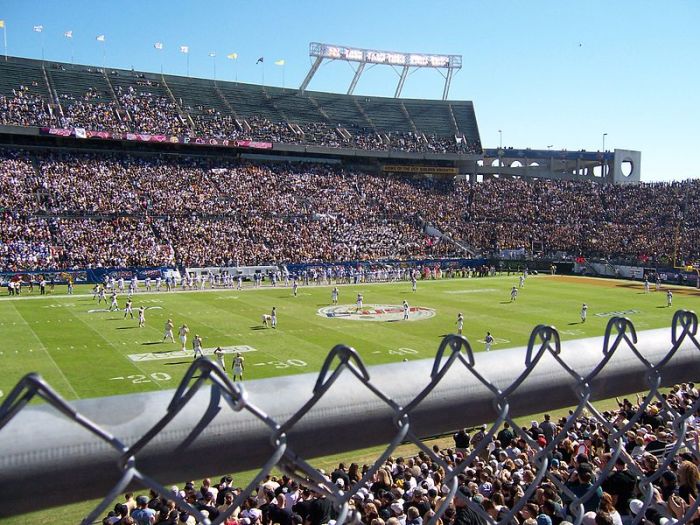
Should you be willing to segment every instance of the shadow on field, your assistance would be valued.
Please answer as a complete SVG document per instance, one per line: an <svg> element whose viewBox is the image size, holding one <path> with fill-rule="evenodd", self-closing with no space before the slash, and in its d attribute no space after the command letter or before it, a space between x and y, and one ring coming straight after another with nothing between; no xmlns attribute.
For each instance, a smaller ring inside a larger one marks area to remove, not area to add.
<svg viewBox="0 0 700 525"><path fill-rule="evenodd" d="M580 322L571 322L567 324L570 326L580 324L582 323Z"/></svg>
<svg viewBox="0 0 700 525"><path fill-rule="evenodd" d="M251 330L257 330L255 331L262 330L266 330L267 328L267 327L259 325L256 325L251 327Z"/></svg>
<svg viewBox="0 0 700 525"><path fill-rule="evenodd" d="M164 341L154 341L152 342L145 342L141 344L143 345L155 345L164 343Z"/></svg>
<svg viewBox="0 0 700 525"><path fill-rule="evenodd" d="M118 327L117 329L121 330L130 329L134 329L139 327L133 326L129 326L127 327Z"/></svg>
<svg viewBox="0 0 700 525"><path fill-rule="evenodd" d="M186 360L188 361L180 361L174 362L164 363L165 366L179 365L186 364L190 364L194 361L190 360ZM193 379L198 377L200 376L193 376Z"/></svg>
<svg viewBox="0 0 700 525"><path fill-rule="evenodd" d="M657 306L656 308L661 309L665 309L670 307L668 306Z"/></svg>
<svg viewBox="0 0 700 525"><path fill-rule="evenodd" d="M500 304L509 304L514 301L501 301Z"/></svg>

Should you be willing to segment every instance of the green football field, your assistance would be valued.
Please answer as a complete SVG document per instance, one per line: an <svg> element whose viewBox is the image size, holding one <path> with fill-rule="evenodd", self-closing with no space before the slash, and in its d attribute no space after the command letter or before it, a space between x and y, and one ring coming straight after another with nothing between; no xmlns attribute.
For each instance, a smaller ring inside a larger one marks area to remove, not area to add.
<svg viewBox="0 0 700 525"><path fill-rule="evenodd" d="M2 333L0 395L4 396L26 372L39 372L63 397L74 399L175 388L193 359L191 341L196 333L202 337L206 355L218 346L224 347L227 368L230 372L233 353L240 350L245 358L245 380L318 371L330 348L339 342L355 347L367 365L403 360L433 357L443 335L455 332L458 312L465 315L464 333L477 351L483 351L485 333L490 330L495 339L494 350L526 344L531 329L538 324L552 324L559 329L563 340L602 335L610 316L618 314L629 316L639 330L669 326L676 309L698 309L700 294L696 290L674 288L673 308L666 308L666 291L644 293L640 284L624 281L567 277L530 276L515 302L510 302L510 288L518 283L517 276L484 278L420 281L415 293L408 282L340 286L339 308L319 314L320 309L331 306L331 286L301 286L295 298L290 288L271 288L135 294L134 307L146 306L146 328L139 328L136 319L124 319L124 312L107 312L105 303L98 305L86 287L77 287L75 296L62 295L66 288L59 285L51 296L0 297L0 329ZM180 343L162 342L166 319L172 319L176 329L185 322L190 329L186 352L180 352ZM275 306L279 315L277 329L262 327L261 317ZM587 323L580 323L581 303L589 304ZM403 321L402 300L410 305L409 321ZM364 307L358 312L355 305L357 293L363 293ZM121 308L127 296L119 297Z"/></svg>

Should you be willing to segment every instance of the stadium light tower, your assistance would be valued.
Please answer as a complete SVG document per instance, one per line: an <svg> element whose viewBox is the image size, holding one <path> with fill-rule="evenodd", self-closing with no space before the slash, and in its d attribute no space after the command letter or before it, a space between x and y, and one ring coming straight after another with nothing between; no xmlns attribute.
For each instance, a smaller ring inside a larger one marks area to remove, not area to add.
<svg viewBox="0 0 700 525"><path fill-rule="evenodd" d="M395 91L394 98L400 97L403 87L411 69L426 68L436 69L445 79L442 100L446 100L448 95L453 75L462 67L462 55L407 53L357 48L312 42L309 46L309 56L315 59L308 73L300 86L299 91L303 93L324 60L332 61L336 60L359 63L346 94L352 95L366 66L385 65L392 67L400 77Z"/></svg>
<svg viewBox="0 0 700 525"><path fill-rule="evenodd" d="M602 136L602 151L604 154L605 150L605 147L606 137L608 134L606 131Z"/></svg>

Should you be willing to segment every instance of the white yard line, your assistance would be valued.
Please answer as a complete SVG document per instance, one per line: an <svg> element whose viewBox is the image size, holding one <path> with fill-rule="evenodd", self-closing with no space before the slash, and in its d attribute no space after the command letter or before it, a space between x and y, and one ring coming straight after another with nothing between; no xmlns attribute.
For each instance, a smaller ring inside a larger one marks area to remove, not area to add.
<svg viewBox="0 0 700 525"><path fill-rule="evenodd" d="M37 341L39 345L44 351L59 373L65 381L70 390L78 400L80 397L73 387L71 383L66 376L63 371L54 359L44 344L31 327L31 325L27 322L19 311L13 306L14 310L22 321L27 327L33 336Z"/></svg>

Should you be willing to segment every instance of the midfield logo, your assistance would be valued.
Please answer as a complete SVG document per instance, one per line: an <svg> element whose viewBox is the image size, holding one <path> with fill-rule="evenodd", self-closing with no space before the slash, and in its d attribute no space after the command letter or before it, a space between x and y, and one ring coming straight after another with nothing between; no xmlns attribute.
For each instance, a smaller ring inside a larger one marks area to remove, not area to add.
<svg viewBox="0 0 700 525"><path fill-rule="evenodd" d="M316 314L322 317L344 319L358 321L378 321L382 322L393 321L402 321L404 314L402 305L384 305L368 304L359 309L354 305L337 305L320 308ZM436 313L434 309L420 306L410 306L408 321L424 320L433 317Z"/></svg>

